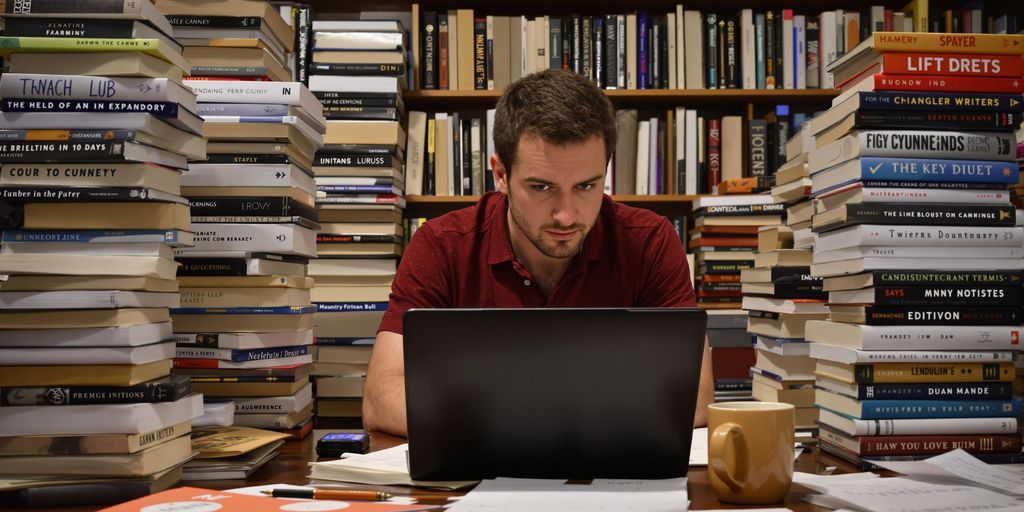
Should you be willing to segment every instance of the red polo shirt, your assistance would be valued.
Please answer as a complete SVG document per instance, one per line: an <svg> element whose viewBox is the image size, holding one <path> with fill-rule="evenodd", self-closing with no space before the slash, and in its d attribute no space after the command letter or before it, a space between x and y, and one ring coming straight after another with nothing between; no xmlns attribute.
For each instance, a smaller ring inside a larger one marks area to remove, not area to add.
<svg viewBox="0 0 1024 512"><path fill-rule="evenodd" d="M514 258L508 231L506 195L494 192L483 195L476 205L446 214L420 226L406 249L392 286L389 305L378 330L403 333L402 315L411 308L624 307L692 307L696 305L683 244L667 219L648 210L626 206L604 196L597 222L584 240L583 247L549 297L545 296L526 268Z"/></svg>

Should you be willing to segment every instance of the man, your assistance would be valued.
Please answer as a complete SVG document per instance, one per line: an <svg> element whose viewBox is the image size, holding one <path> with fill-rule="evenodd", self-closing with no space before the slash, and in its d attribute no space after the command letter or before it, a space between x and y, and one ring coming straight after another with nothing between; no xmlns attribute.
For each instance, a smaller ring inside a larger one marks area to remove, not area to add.
<svg viewBox="0 0 1024 512"><path fill-rule="evenodd" d="M404 378L402 315L409 308L499 307L695 307L695 299L683 246L668 220L651 212L616 203L603 194L606 169L616 141L614 111L606 96L587 79L567 71L549 70L524 77L507 88L497 105L493 134L496 154L489 156L497 192L485 194L475 206L446 214L421 225L405 251L392 288L389 307L380 325L365 384L363 412L365 429L407 435ZM705 342L695 426L706 424L706 407L712 400L710 356ZM487 333L481 333L480 343L487 343Z"/></svg>

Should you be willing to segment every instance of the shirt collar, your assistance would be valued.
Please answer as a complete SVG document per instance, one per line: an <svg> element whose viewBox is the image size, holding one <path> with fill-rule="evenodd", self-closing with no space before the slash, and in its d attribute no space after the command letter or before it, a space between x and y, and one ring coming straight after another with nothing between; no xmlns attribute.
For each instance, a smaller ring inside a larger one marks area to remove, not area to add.
<svg viewBox="0 0 1024 512"><path fill-rule="evenodd" d="M505 195L499 192L489 192L480 198L480 207L484 209L484 225L488 228L484 238L488 253L488 264L493 265L513 261L514 256L509 235L507 212L508 203ZM599 261L604 252L605 224L604 215L612 200L604 195L600 212L593 227L587 236L583 243L582 253L587 260Z"/></svg>

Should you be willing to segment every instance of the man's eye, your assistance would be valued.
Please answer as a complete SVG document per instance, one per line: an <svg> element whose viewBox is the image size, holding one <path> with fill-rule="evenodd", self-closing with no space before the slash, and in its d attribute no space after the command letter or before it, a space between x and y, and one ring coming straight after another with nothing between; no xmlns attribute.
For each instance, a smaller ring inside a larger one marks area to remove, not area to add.
<svg viewBox="0 0 1024 512"><path fill-rule="evenodd" d="M582 184L577 187L582 191L588 191L593 189L595 185L592 183L588 183L586 184Z"/></svg>
<svg viewBox="0 0 1024 512"><path fill-rule="evenodd" d="M542 192L550 190L550 185L536 184L537 185L532 185L532 187L535 191Z"/></svg>

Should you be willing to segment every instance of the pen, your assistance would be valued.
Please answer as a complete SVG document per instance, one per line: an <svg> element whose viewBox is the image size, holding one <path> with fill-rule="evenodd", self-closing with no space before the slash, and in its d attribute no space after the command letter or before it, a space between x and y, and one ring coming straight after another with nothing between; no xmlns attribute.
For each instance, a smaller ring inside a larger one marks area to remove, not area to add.
<svg viewBox="0 0 1024 512"><path fill-rule="evenodd" d="M281 498L320 499L356 500L361 501L384 501L392 497L390 493L379 491L351 490L329 490L323 489L312 488L308 489L284 489L262 490L261 493L269 496Z"/></svg>

